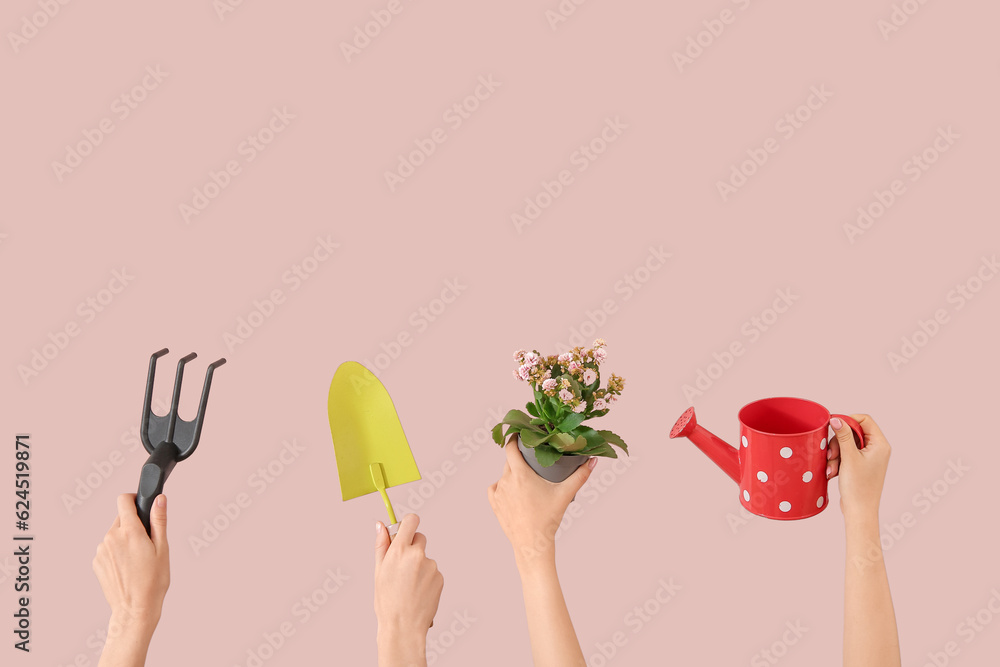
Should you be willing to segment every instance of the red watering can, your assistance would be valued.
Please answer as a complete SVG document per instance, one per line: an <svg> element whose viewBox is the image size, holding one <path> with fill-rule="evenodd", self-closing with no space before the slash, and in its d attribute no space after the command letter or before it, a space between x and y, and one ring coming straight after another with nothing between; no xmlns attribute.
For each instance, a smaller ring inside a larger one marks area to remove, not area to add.
<svg viewBox="0 0 1000 667"><path fill-rule="evenodd" d="M849 425L854 433L857 446L863 448L863 432L857 421L845 415L832 415L826 408L812 401L796 398L769 398L748 403L739 412L740 446L734 448L701 426L697 424L693 407L686 410L672 428L670 438L687 437L739 485L741 503L751 513L771 519L790 520L806 518L818 514L828 505L826 470L829 439L829 422L832 417L837 417Z"/></svg>

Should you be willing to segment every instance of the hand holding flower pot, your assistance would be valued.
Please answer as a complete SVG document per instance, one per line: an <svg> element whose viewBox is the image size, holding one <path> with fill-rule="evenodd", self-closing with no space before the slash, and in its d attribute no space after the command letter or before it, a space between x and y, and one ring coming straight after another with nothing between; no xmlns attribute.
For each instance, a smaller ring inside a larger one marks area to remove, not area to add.
<svg viewBox="0 0 1000 667"><path fill-rule="evenodd" d="M549 481L562 482L591 456L618 457L613 445L628 453L626 443L616 434L608 430L596 430L583 424L585 420L604 416L618 399L624 387L624 379L613 374L602 388L600 368L607 356L605 340L597 339L591 349L576 348L563 354L543 357L536 351L517 350L514 357L519 365L514 377L531 384L535 400L526 404L526 411L510 410L501 422L494 427L492 435L495 442L502 447L511 435L518 435L518 445L525 459L535 472Z"/></svg>

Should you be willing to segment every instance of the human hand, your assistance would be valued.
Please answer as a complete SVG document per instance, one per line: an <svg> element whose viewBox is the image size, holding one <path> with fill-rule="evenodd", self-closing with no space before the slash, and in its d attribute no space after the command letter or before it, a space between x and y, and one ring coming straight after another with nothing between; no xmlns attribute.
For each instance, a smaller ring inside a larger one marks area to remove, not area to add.
<svg viewBox="0 0 1000 667"><path fill-rule="evenodd" d="M828 479L839 473L840 505L846 519L864 518L877 520L880 500L891 451L890 445L873 419L867 415L850 415L860 424L864 434L864 449L857 449L852 429L840 419L831 418L831 426L836 434L836 439L829 444L828 453L830 457Z"/></svg>
<svg viewBox="0 0 1000 667"><path fill-rule="evenodd" d="M374 605L379 628L380 644L386 639L394 641L400 638L423 642L437 610L444 583L443 575L439 572L435 561L426 557L425 551L427 540L425 535L416 531L419 524L419 515L408 514L402 519L397 533L391 541L386 528L380 521L376 525L375 562L375 586Z"/></svg>
<svg viewBox="0 0 1000 667"><path fill-rule="evenodd" d="M510 438L505 446L506 462L500 480L489 487L488 494L489 501L499 523L513 546L519 565L530 563L541 557L554 557L555 535L570 502L588 479L597 462L597 458L593 457L578 469L564 482L554 483L542 478L531 469L519 451L515 434Z"/></svg>
<svg viewBox="0 0 1000 667"><path fill-rule="evenodd" d="M160 494L155 501L150 515L151 535L147 534L135 508L135 494L122 494L117 498L118 516L98 548L93 563L93 568L112 612L112 623L118 633L136 633L149 639L159 620L164 598L170 583L169 560L166 526L166 497Z"/></svg>

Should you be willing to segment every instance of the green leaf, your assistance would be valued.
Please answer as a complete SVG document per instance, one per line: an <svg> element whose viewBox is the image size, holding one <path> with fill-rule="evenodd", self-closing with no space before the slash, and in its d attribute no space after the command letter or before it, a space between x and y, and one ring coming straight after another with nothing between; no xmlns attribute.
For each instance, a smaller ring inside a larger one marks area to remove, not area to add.
<svg viewBox="0 0 1000 667"><path fill-rule="evenodd" d="M544 419L537 418L533 419L532 419L530 423L534 425L543 425L547 423Z"/></svg>
<svg viewBox="0 0 1000 667"><path fill-rule="evenodd" d="M608 430L597 431L606 441L619 447L628 454L628 449L627 445L621 437L614 433Z"/></svg>
<svg viewBox="0 0 1000 667"><path fill-rule="evenodd" d="M528 402L526 405L526 409L528 413L532 416L536 418L540 416L534 403Z"/></svg>
<svg viewBox="0 0 1000 667"><path fill-rule="evenodd" d="M511 409L505 416L502 423L512 425L528 426L530 423L530 417L522 411L514 409Z"/></svg>
<svg viewBox="0 0 1000 667"><path fill-rule="evenodd" d="M493 439L498 445L502 446L504 445L503 432L504 423L499 423L492 429L492 435Z"/></svg>
<svg viewBox="0 0 1000 667"><path fill-rule="evenodd" d="M573 446L575 439L575 437L566 433L557 432L552 434L549 443L551 446L560 451L570 451L566 448Z"/></svg>
<svg viewBox="0 0 1000 667"><path fill-rule="evenodd" d="M602 443L597 446L589 446L577 453L580 455L587 456L602 456L612 458L617 458L617 454L611 446L606 443Z"/></svg>
<svg viewBox="0 0 1000 667"><path fill-rule="evenodd" d="M520 439L525 447L533 448L545 442L547 442L551 435L526 430L520 433Z"/></svg>
<svg viewBox="0 0 1000 667"><path fill-rule="evenodd" d="M556 425L556 429L564 433L568 433L577 427L584 421L585 417L584 413L575 413L571 413Z"/></svg>
<svg viewBox="0 0 1000 667"><path fill-rule="evenodd" d="M578 452L586 448L588 444L586 439L582 436L577 436L573 443L569 446L562 448L564 452Z"/></svg>
<svg viewBox="0 0 1000 667"><path fill-rule="evenodd" d="M598 446L605 443L605 439L596 431L590 427L582 425L571 431L571 434L577 436L583 436L586 440L589 446Z"/></svg>
<svg viewBox="0 0 1000 667"><path fill-rule="evenodd" d="M536 458L543 467L549 467L561 458L562 453L547 444L540 445L533 450Z"/></svg>

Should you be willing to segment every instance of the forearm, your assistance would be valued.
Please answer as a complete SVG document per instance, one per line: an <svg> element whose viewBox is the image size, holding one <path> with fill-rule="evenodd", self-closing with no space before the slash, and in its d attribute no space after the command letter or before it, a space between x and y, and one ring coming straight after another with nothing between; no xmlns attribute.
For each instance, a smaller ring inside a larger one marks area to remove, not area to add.
<svg viewBox="0 0 1000 667"><path fill-rule="evenodd" d="M877 512L861 517L850 517L845 520L847 552L845 578L844 667L898 667L901 663L897 628L887 575L880 543Z"/></svg>
<svg viewBox="0 0 1000 667"><path fill-rule="evenodd" d="M426 633L385 628L380 625L377 636L378 654L378 667L426 667Z"/></svg>
<svg viewBox="0 0 1000 667"><path fill-rule="evenodd" d="M550 667L585 666L585 661L560 586L553 555L544 555L529 561L518 562L521 579L530 639L535 667Z"/></svg>
<svg viewBox="0 0 1000 667"><path fill-rule="evenodd" d="M152 635L156 625L156 621L140 621L133 619L122 620L113 615L109 624L107 640L102 651L98 667L143 667Z"/></svg>

